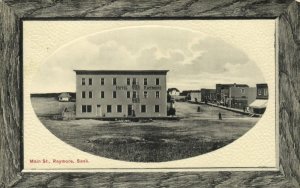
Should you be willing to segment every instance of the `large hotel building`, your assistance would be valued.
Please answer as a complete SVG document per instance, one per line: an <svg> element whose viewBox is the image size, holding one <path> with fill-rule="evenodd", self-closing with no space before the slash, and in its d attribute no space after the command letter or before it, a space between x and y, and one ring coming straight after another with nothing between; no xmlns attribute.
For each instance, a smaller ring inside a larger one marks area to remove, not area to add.
<svg viewBox="0 0 300 188"><path fill-rule="evenodd" d="M76 73L76 118L83 118L126 117L167 117L167 97L166 78L167 70L74 70Z"/></svg>

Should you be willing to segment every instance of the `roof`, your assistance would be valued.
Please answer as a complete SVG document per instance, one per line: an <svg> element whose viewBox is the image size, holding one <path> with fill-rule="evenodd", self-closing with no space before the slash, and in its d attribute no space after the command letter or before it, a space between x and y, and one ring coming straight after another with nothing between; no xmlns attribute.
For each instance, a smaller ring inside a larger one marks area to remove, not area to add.
<svg viewBox="0 0 300 188"><path fill-rule="evenodd" d="M202 88L201 91L208 92L216 92L216 89L210 89Z"/></svg>
<svg viewBox="0 0 300 188"><path fill-rule="evenodd" d="M191 90L190 93L201 93L201 90Z"/></svg>
<svg viewBox="0 0 300 188"><path fill-rule="evenodd" d="M201 90L184 90L180 93L185 94L187 94L193 92L201 92Z"/></svg>
<svg viewBox="0 0 300 188"><path fill-rule="evenodd" d="M259 83L255 85L258 87L268 87L268 84L266 83Z"/></svg>
<svg viewBox="0 0 300 188"><path fill-rule="evenodd" d="M218 86L222 86L220 87L224 86L233 87L231 86L242 87L250 87L246 84L215 84Z"/></svg>
<svg viewBox="0 0 300 188"><path fill-rule="evenodd" d="M166 91L170 92L169 91L175 90L179 92L181 92L176 88L170 88Z"/></svg>
<svg viewBox="0 0 300 188"><path fill-rule="evenodd" d="M68 93L64 92L65 93L62 93L58 96L63 98L67 97L70 98L72 96Z"/></svg>
<svg viewBox="0 0 300 188"><path fill-rule="evenodd" d="M77 75L98 75L96 74L103 75L133 75L131 74L138 75L166 75L169 70L73 70L75 71Z"/></svg>
<svg viewBox="0 0 300 188"><path fill-rule="evenodd" d="M250 107L260 109L268 107L267 106L267 104L268 100L265 100L257 99L248 106Z"/></svg>

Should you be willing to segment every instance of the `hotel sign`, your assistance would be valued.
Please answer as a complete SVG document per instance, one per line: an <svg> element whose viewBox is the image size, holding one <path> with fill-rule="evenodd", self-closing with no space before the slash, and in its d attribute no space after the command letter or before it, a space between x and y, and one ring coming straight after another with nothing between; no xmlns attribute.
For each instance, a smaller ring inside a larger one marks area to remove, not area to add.
<svg viewBox="0 0 300 188"><path fill-rule="evenodd" d="M144 86L144 90L161 90L161 86L156 86L158 85L152 86L146 86L148 85ZM128 90L128 87L126 86L116 86L116 90ZM137 84L136 86L138 86Z"/></svg>
<svg viewBox="0 0 300 188"><path fill-rule="evenodd" d="M161 86L144 86L144 90L161 90Z"/></svg>
<svg viewBox="0 0 300 188"><path fill-rule="evenodd" d="M116 86L116 90L128 90L127 86Z"/></svg>

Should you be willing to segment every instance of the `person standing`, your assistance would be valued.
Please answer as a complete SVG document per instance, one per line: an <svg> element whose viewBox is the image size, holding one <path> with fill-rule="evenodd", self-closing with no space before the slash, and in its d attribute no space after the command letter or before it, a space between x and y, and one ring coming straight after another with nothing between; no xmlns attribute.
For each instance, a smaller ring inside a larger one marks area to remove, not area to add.
<svg viewBox="0 0 300 188"><path fill-rule="evenodd" d="M219 120L222 120L222 115L219 111Z"/></svg>

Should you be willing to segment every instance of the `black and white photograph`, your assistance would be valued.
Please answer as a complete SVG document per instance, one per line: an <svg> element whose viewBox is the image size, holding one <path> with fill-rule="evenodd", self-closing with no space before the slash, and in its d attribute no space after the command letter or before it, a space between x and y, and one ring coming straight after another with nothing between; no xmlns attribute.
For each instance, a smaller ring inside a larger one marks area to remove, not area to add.
<svg viewBox="0 0 300 188"><path fill-rule="evenodd" d="M196 156L217 150L231 143L243 135L257 123L263 115L267 107L268 101L268 86L260 69L254 61L248 57L247 52L240 49L221 37L211 36L181 28L174 28L159 26L144 26L146 27L123 28L83 37L63 47L46 60L34 77L32 81L31 103L35 113L43 125L52 133L65 142L83 151L96 155L117 160L139 162L160 162L178 160Z"/></svg>

